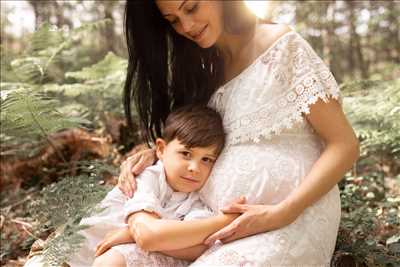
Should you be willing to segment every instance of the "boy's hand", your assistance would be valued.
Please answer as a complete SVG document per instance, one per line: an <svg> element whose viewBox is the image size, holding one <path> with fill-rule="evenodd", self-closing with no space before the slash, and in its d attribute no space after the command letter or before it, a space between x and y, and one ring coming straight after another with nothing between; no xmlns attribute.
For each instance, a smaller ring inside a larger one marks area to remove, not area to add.
<svg viewBox="0 0 400 267"><path fill-rule="evenodd" d="M101 255L109 249L114 246L121 244L131 243L135 242L133 238L132 238L128 227L124 227L107 233L103 241L100 242L96 247L96 251L95 256L97 257Z"/></svg>

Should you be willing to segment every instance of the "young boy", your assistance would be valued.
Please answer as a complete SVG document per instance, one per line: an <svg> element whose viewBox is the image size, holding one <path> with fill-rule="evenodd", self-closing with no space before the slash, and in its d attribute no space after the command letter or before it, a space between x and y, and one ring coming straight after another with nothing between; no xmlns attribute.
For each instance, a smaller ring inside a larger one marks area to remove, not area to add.
<svg viewBox="0 0 400 267"><path fill-rule="evenodd" d="M188 106L171 113L166 120L163 137L156 140L156 152L159 159L157 164L146 169L137 179L137 190L132 199L127 199L116 186L101 203L107 210L100 214L83 220L82 224L90 225L91 227L83 231L83 235L87 238L86 242L79 252L74 255L69 263L72 267L77 266L88 266L88 262L93 262L93 255L97 256L94 262L94 266L187 266L190 260L194 260L208 248L201 243L211 234L222 228L234 220L239 215L231 214L222 214L214 216L211 210L202 203L197 192L207 180L212 168L224 145L225 137L221 118L215 111L203 106Z"/></svg>

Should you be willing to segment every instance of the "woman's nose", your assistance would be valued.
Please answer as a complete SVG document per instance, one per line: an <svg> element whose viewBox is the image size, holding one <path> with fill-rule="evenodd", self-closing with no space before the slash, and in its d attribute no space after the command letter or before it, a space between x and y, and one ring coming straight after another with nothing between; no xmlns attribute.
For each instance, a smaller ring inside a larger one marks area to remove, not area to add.
<svg viewBox="0 0 400 267"><path fill-rule="evenodd" d="M181 20L182 29L185 33L189 33L192 29L194 24L193 20L190 18L186 18Z"/></svg>

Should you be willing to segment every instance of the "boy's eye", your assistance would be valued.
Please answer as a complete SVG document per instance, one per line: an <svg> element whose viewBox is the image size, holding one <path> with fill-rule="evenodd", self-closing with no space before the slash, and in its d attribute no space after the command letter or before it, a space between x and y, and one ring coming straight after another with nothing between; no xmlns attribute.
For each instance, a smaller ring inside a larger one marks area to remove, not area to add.
<svg viewBox="0 0 400 267"><path fill-rule="evenodd" d="M205 157L206 158L201 159L205 162L208 163L214 163L214 160L210 158Z"/></svg>
<svg viewBox="0 0 400 267"><path fill-rule="evenodd" d="M179 153L185 157L190 157L190 152L186 151L182 151Z"/></svg>

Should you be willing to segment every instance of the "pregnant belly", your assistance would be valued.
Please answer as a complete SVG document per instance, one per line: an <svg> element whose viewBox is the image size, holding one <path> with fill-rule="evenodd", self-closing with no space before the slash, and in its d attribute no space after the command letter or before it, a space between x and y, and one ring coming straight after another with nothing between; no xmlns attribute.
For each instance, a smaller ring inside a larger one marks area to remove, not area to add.
<svg viewBox="0 0 400 267"><path fill-rule="evenodd" d="M248 204L273 204L278 203L284 199L294 189L298 186L319 155L319 150L314 146L305 147L304 145L298 146L282 146L278 144L273 145L253 144L244 144L230 147L223 151L215 165L209 179L201 191L201 196L204 202L211 207L214 211L218 210L239 196L246 196Z"/></svg>

